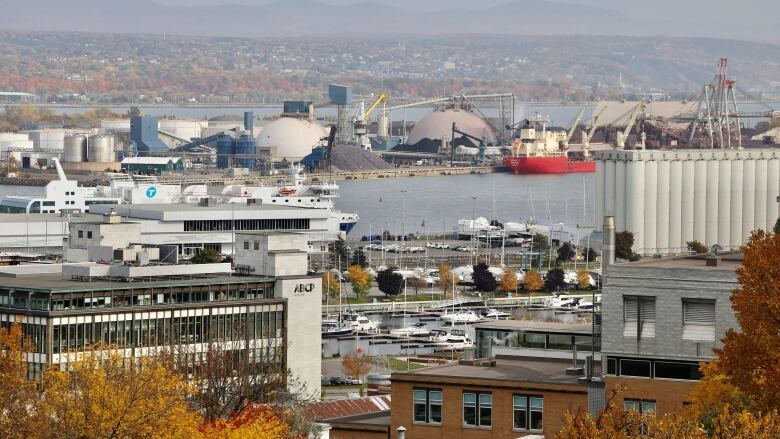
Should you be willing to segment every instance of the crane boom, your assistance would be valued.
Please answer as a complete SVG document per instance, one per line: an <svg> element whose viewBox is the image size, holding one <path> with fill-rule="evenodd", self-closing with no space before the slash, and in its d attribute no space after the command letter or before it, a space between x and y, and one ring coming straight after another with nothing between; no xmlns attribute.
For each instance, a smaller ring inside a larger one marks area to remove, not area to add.
<svg viewBox="0 0 780 439"><path fill-rule="evenodd" d="M367 120L371 113L376 109L378 105L389 100L389 94L386 91L380 92L376 99L373 102L365 111L362 116L364 120Z"/></svg>
<svg viewBox="0 0 780 439"><path fill-rule="evenodd" d="M617 148L625 148L625 142L629 135L635 123L640 112L644 107L646 99L642 98L635 108L631 115L623 132L618 132L617 141Z"/></svg>
<svg viewBox="0 0 780 439"><path fill-rule="evenodd" d="M598 127L598 123L601 115L605 110L607 106L603 106L593 117L591 128L583 139L582 144L586 147L588 146L590 141L595 133L596 128Z"/></svg>
<svg viewBox="0 0 780 439"><path fill-rule="evenodd" d="M586 107L584 105L580 110L573 122L568 132L565 144L568 145L571 140L578 125L585 111Z"/></svg>

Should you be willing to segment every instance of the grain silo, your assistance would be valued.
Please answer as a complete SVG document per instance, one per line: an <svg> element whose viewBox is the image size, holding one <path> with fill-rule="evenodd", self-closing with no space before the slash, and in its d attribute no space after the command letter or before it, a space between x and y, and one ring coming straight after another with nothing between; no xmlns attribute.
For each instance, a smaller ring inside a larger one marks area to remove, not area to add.
<svg viewBox="0 0 780 439"><path fill-rule="evenodd" d="M770 230L778 217L778 197L780 193L780 149L753 149L749 150L677 150L673 151L627 150L594 151L597 162L596 177L596 216L599 228L605 215L614 216L616 231L631 231L634 235L634 251L644 255L682 253L687 251L687 242L696 240L708 246L719 244L724 250L735 250L744 244L752 231L757 229Z"/></svg>
<svg viewBox="0 0 780 439"><path fill-rule="evenodd" d="M88 162L115 162L114 149L114 137L110 135L98 135L89 137L88 142Z"/></svg>
<svg viewBox="0 0 780 439"><path fill-rule="evenodd" d="M71 135L69 136L65 136L64 140L63 161L66 162L87 162L87 137L83 135Z"/></svg>

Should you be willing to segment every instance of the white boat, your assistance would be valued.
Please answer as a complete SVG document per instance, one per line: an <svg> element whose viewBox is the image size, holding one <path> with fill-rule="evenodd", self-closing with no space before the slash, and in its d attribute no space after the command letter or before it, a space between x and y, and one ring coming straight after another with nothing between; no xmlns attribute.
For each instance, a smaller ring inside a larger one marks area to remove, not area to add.
<svg viewBox="0 0 780 439"><path fill-rule="evenodd" d="M554 296L549 298L546 298L544 303L546 307L556 309L573 309L575 306L575 299L579 298L570 297L559 294Z"/></svg>
<svg viewBox="0 0 780 439"><path fill-rule="evenodd" d="M511 314L506 312L490 308L487 308L483 314L484 318L488 319L497 320L505 320L511 318Z"/></svg>
<svg viewBox="0 0 780 439"><path fill-rule="evenodd" d="M473 342L467 335L465 330L461 329L453 329L449 331L436 330L432 331L431 341L443 344L449 349L462 349L475 346Z"/></svg>
<svg viewBox="0 0 780 439"><path fill-rule="evenodd" d="M469 310L459 310L451 313L445 312L446 313L440 317L445 322L453 324L460 323L470 323L478 321L482 319L473 311Z"/></svg>
<svg viewBox="0 0 780 439"><path fill-rule="evenodd" d="M349 335L353 333L353 328L346 326L340 326L336 324L323 322L321 331L321 336L324 338L328 338L344 336Z"/></svg>
<svg viewBox="0 0 780 439"><path fill-rule="evenodd" d="M342 314L341 323L350 326L354 331L373 332L377 331L379 322L368 319L365 315L355 312L351 312Z"/></svg>
<svg viewBox="0 0 780 439"><path fill-rule="evenodd" d="M404 326L400 328L394 328L389 331L391 335L402 337L422 337L429 336L431 332L426 323L422 322L418 322L411 325Z"/></svg>

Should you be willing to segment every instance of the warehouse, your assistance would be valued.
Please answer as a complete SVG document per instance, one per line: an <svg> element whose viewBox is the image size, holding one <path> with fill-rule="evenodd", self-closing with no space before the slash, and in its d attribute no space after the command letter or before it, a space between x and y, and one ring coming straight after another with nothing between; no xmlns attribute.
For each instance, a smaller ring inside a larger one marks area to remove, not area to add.
<svg viewBox="0 0 780 439"><path fill-rule="evenodd" d="M780 193L780 151L773 149L752 149L748 150L680 150L672 151L626 150L596 151L594 155L597 161L596 178L596 218L601 220L605 215L614 216L616 231L631 231L634 235L634 251L642 255L679 254L687 251L687 242L698 241L708 246L719 244L724 250L736 250L746 241L752 231L758 229L771 230L779 215L777 198Z"/></svg>

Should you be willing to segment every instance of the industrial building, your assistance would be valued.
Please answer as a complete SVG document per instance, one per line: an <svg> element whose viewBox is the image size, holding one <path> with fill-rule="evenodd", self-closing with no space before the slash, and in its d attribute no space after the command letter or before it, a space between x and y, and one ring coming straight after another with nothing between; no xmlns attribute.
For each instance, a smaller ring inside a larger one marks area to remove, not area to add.
<svg viewBox="0 0 780 439"><path fill-rule="evenodd" d="M778 197L780 193L780 150L774 149L688 150L610 150L593 152L596 160L596 218L601 219L606 215L613 216L617 231L628 231L634 234L634 251L642 255L687 253L687 242L698 241L707 246L719 245L724 249L737 250L755 229L771 230L778 217Z"/></svg>
<svg viewBox="0 0 780 439"><path fill-rule="evenodd" d="M12 92L0 91L0 104L16 104L35 103L37 100L37 96L28 93L18 92Z"/></svg>
<svg viewBox="0 0 780 439"><path fill-rule="evenodd" d="M181 158L175 157L127 157L121 160L121 167L122 171L131 174L155 175L159 176L165 173L179 172L184 170L184 162Z"/></svg>

